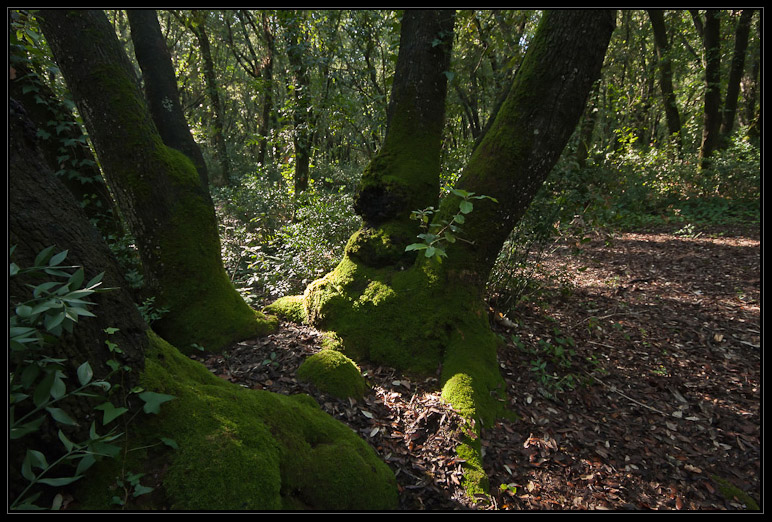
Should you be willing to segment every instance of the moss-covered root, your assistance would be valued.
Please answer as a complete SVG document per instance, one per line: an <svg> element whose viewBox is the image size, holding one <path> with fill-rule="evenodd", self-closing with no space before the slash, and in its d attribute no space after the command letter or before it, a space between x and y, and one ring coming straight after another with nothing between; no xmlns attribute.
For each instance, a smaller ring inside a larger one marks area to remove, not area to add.
<svg viewBox="0 0 772 522"><path fill-rule="evenodd" d="M295 296L286 296L278 299L264 308L263 310L265 313L273 315L281 319L298 324L302 324L306 322L306 313L302 294Z"/></svg>
<svg viewBox="0 0 772 522"><path fill-rule="evenodd" d="M145 507L187 510L270 510L293 509L336 510L387 510L397 508L398 496L394 474L377 456L373 450L348 427L323 412L312 398L306 395L287 396L245 389L212 376L203 366L181 355L179 351L151 332L151 348L141 382L146 389L176 396L174 400L164 404L159 415L145 417L129 438L131 447L149 446L161 436L175 440L180 449L166 450L160 455L149 455L146 451L128 452L130 460L114 463L128 470L164 469L162 489L165 494L164 505ZM111 493L104 488L105 483L114 483L115 472L100 470L102 476L91 479L82 490L92 492L90 509L108 509Z"/></svg>

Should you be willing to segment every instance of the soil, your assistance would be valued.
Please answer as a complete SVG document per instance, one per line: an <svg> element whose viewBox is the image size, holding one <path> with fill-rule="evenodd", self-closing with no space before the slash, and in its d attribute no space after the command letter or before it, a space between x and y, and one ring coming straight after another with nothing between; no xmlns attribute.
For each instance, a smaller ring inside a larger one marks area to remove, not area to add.
<svg viewBox="0 0 772 522"><path fill-rule="evenodd" d="M760 231L756 229L714 230L686 236L663 232L601 234L588 232L588 242L563 237L540 260L541 287L506 315L491 309L492 324L503 340L498 359L508 387L509 407L519 417L482 428L482 441L491 494L468 498L460 487L463 468L454 451L463 434L463 421L440 398L436 379L414 380L386 368L361 365L372 391L361 401L334 399L295 379L295 371L304 358L321 349L319 331L287 323L274 335L239 343L223 355L196 355L214 374L247 387L288 394L306 393L316 398L322 408L364 437L396 473L403 510L753 510L744 493L761 504L761 328ZM727 494L724 484L736 488Z"/></svg>

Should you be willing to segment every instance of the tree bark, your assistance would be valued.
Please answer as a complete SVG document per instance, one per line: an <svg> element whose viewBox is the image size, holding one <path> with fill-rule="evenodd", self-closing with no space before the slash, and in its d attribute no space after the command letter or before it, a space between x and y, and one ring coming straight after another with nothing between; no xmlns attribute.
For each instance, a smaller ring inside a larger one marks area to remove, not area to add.
<svg viewBox="0 0 772 522"><path fill-rule="evenodd" d="M165 144L185 154L195 165L203 186L208 188L208 174L206 165L199 146L193 138L183 112L177 87L177 82L170 54L160 28L155 10L141 9L128 9L127 13L131 29L131 35L136 57L143 74L145 95L152 118Z"/></svg>
<svg viewBox="0 0 772 522"><path fill-rule="evenodd" d="M738 97L745 66L745 60L752 18L754 13L754 9L744 9L740 14L735 33L735 46L729 75L720 131L721 139L720 147L726 147L729 143L734 126L737 110Z"/></svg>
<svg viewBox="0 0 772 522"><path fill-rule="evenodd" d="M702 170L710 169L711 164L711 157L714 151L718 148L720 141L721 109L720 78L720 12L716 10L708 10L702 28L705 76L704 116L703 131L699 157L699 165ZM695 20L702 20L697 17Z"/></svg>
<svg viewBox="0 0 772 522"><path fill-rule="evenodd" d="M448 250L447 269L466 274L481 291L503 243L520 219L557 160L574 129L584 109L593 83L599 76L609 39L614 27L614 11L558 11L545 11L539 27L507 96L492 125L474 152L457 185L461 189L495 198L499 203L486 200L475 203L474 212L467 216L463 229L474 243L454 242ZM458 210L459 197L453 196L443 200L441 217L447 219Z"/></svg>
<svg viewBox="0 0 772 522"><path fill-rule="evenodd" d="M417 224L410 220L410 212L436 204L439 193L440 155L447 89L447 78L444 73L449 70L453 33L454 17L451 11L406 11L402 24L400 48L387 114L387 133L382 147L364 171L355 199L354 209L363 219L364 225L349 244L349 255L370 266L393 266L410 262L411 256L405 256L404 248L414 240L419 231Z"/></svg>
<svg viewBox="0 0 772 522"><path fill-rule="evenodd" d="M292 133L294 152L294 190L297 195L306 190L309 184L309 176L312 142L312 127L311 83L305 50L309 40L304 33L302 14L297 11L284 14L285 27L289 37L289 44L287 52L293 75L292 96L294 100L293 119L294 128Z"/></svg>
<svg viewBox="0 0 772 522"><path fill-rule="evenodd" d="M231 163L225 136L224 109L220 95L218 83L215 71L214 61L211 52L211 45L206 26L206 14L194 10L194 16L198 23L191 26L191 30L196 37L199 43L201 55L204 62L204 75L208 94L212 108L213 139L225 183L230 186L232 180Z"/></svg>
<svg viewBox="0 0 772 522"><path fill-rule="evenodd" d="M442 362L444 383L470 371L483 382L480 397L488 396L498 382L495 360L495 338L492 342L481 298L488 274L505 239L526 210L574 130L594 81L598 78L614 22L614 14L607 11L547 11L517 75L491 127L477 147L458 185L460 189L497 198L498 202L476 200L473 213L467 215L461 234L470 241L456 241L447 248L448 259L441 264L405 251L405 242L416 242L417 228L397 228L412 210L437 204L439 139L442 126L442 103L432 89L442 89L445 70L438 58L429 59L429 53L442 51L430 45L442 26L418 23L422 16L439 21L438 16L409 11L404 19L402 44L394 82L389 127L383 149L365 171L357 207L366 224L351 237L339 268L307 287L302 303L308 322L339 332L351 354L412 371L430 373ZM440 219L451 220L459 208L459 197L449 195L440 206ZM409 55L414 52L427 54L424 61Z"/></svg>
<svg viewBox="0 0 772 522"><path fill-rule="evenodd" d="M666 118L669 135L676 140L678 151L682 148L680 115L673 86L671 59L670 55L671 51L665 24L663 10L655 9L649 9L648 13L651 21L659 64L660 80L660 87L664 102Z"/></svg>
<svg viewBox="0 0 772 522"><path fill-rule="evenodd" d="M84 267L84 282L103 272L102 287L113 290L93 294L87 299L95 305L90 309L97 317L82 317L72 332L64 334L46 348L46 356L63 360L68 391L78 384L77 367L88 360L96 378L105 378L110 371L106 361L114 358L133 369L123 374L121 383L128 390L138 383L139 372L144 368L144 356L148 341L145 333L147 326L138 311L128 290L123 288L125 281L112 254L78 202L53 172L41 152L36 134L37 129L21 105L11 97L9 101L8 168L8 219L9 245L15 247L12 261L22 268L33 266L34 258L44 249L53 245L56 253L68 250L65 264ZM88 440L89 421L74 427L63 427L47 418L39 430L11 443L9 447L9 473L14 476L24 455L24 448L43 449L51 463L62 447L57 437L57 430L61 428L73 440ZM44 282L19 275L9 279L8 297L10 309L32 298L28 284L38 285ZM73 396L58 404L74 419L89 419L93 414L94 400ZM12 501L26 480L19 477L8 482ZM112 354L105 346L107 339L119 346L122 353ZM112 336L104 332L107 327L118 329ZM16 420L24 414L17 405L15 411ZM9 366L9 371L16 372L16 368Z"/></svg>
<svg viewBox="0 0 772 522"><path fill-rule="evenodd" d="M194 165L181 153L164 145L149 113L131 66L103 11L84 11L45 10L40 13L41 27L84 119L109 184L128 227L135 238L143 265L147 291L158 298L156 305L168 307L170 311L153 326L157 332L182 350L189 350L193 342L212 350L220 350L232 342L264 332L270 327L261 315L248 307L229 281L222 264L216 216L207 191L203 188Z"/></svg>

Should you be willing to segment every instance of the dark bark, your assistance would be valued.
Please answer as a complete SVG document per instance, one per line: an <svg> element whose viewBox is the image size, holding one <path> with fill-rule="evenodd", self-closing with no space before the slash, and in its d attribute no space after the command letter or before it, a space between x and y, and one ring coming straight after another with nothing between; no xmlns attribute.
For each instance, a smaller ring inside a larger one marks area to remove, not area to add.
<svg viewBox="0 0 772 522"><path fill-rule="evenodd" d="M263 87L264 93L261 124L258 133L261 138L259 147L257 160L261 165L265 164L269 143L270 134L274 124L273 107L273 63L275 51L275 41L268 13L262 12L262 34L265 41L267 52L263 62L262 71Z"/></svg>
<svg viewBox="0 0 772 522"><path fill-rule="evenodd" d="M304 32L302 14L296 11L285 15L285 27L289 36L289 45L287 52L293 75L292 95L294 100L293 119L293 139L295 170L294 175L294 188L296 195L308 188L312 141L312 109L310 88L311 81L305 48L308 44L308 37Z"/></svg>
<svg viewBox="0 0 772 522"><path fill-rule="evenodd" d="M660 80L660 87L664 102L665 112L669 135L675 138L678 149L682 148L680 113L677 106L676 98L673 86L671 56L671 50L665 24L663 10L655 9L649 9L648 13L651 21L659 64Z"/></svg>
<svg viewBox="0 0 772 522"><path fill-rule="evenodd" d="M84 119L109 185L128 227L134 236L143 265L147 292L158 298L156 304L171 310L153 326L157 332L181 349L187 350L193 342L218 351L232 341L265 331L266 324L250 309L232 286L222 265L216 216L208 193L201 184L194 166L183 154L164 145L153 123L129 61L104 13L100 11L43 10L40 14L41 27Z"/></svg>
<svg viewBox="0 0 772 522"><path fill-rule="evenodd" d="M746 55L751 24L754 11L753 9L744 9L741 14L737 24L735 35L735 44L731 67L729 74L727 88L724 105L720 132L721 136L721 147L727 146L733 130L737 111L738 98L740 90L740 86L744 71Z"/></svg>
<svg viewBox="0 0 772 522"><path fill-rule="evenodd" d="M68 391L74 389L78 381L76 369L82 363L89 361L96 378L105 378L110 371L106 361L115 358L133 370L122 375L122 384L128 390L134 386L144 365L144 355L148 342L145 332L147 327L132 300L131 294L122 287L124 279L112 254L80 205L49 167L38 146L35 127L20 104L11 98L9 102L8 167L8 217L9 245L15 246L12 261L22 268L31 267L38 252L55 244L55 252L67 250L66 264L84 267L84 281L88 281L99 273L104 272L102 287L113 290L90 295L88 299L96 305L90 308L97 317L81 317L72 333L66 333L47 346L45 355L63 360ZM87 440L90 420L75 427L63 427L47 419L39 430L11 443L9 447L9 474L14 477L26 448L43 450L51 463L57 458L62 446L56 435L60 428L73 440ZM38 285L45 281L19 275L9 279L9 305L12 309L31 297L27 284ZM58 404L77 420L91 419L96 403L86 398L73 396ZM9 492L12 501L26 481L20 477L9 482ZM120 346L121 354L111 354L104 344L108 339ZM15 418L19 419L25 412L15 407ZM104 330L109 327L119 329L110 336ZM9 371L17 371L12 365Z"/></svg>
<svg viewBox="0 0 772 522"><path fill-rule="evenodd" d="M225 183L229 185L232 181L231 176L231 166L225 134L225 121L224 108L219 91L219 86L216 75L214 62L211 52L211 45L208 32L206 28L206 14L196 10L194 15L198 23L189 27L198 40L201 54L204 64L204 75L208 94L212 108L212 118L213 136L212 136Z"/></svg>
<svg viewBox="0 0 772 522"><path fill-rule="evenodd" d="M160 28L155 10L129 9L127 13L131 29L131 35L136 57L143 74L145 95L152 118L165 144L185 154L195 165L203 186L208 188L208 174L206 165L199 146L193 138L183 112L177 87L177 81L170 54Z"/></svg>
<svg viewBox="0 0 772 522"><path fill-rule="evenodd" d="M364 173L362 183L358 192L355 208L367 224L378 225L387 221L405 219L411 211L435 204L439 191L440 150L447 90L447 78L445 74L449 67L454 19L452 12L410 10L405 13L402 24L399 55L387 113L387 134L381 149Z"/></svg>
<svg viewBox="0 0 772 522"><path fill-rule="evenodd" d="M72 113L56 96L24 59L17 59L12 52L8 94L25 107L26 114L37 128L45 132L46 137L41 139L38 144L50 168L59 175L62 182L82 205L89 218L96 223L104 235L119 237L123 235L123 226L114 203L86 139Z"/></svg>
<svg viewBox="0 0 772 522"><path fill-rule="evenodd" d="M719 145L720 141L721 109L720 76L720 12L716 10L707 10L704 24L701 24L703 44L705 76L704 117L702 138L699 156L700 169L709 169L711 164L710 158ZM701 20L698 16L695 20Z"/></svg>

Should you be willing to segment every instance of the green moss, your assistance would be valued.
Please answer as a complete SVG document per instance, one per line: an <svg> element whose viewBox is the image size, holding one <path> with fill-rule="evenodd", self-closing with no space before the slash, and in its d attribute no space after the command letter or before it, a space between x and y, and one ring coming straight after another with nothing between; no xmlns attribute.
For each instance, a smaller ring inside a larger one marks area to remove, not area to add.
<svg viewBox="0 0 772 522"><path fill-rule="evenodd" d="M158 235L156 274L161 282L159 289L159 305L167 307L170 311L155 326L159 334L186 353L190 351L190 345L194 343L216 352L241 339L268 333L278 325L276 320L250 308L232 285L221 263L219 238L213 208L201 190L188 190L199 185L198 175L191 161L181 153L168 147L163 147L169 177L177 184L189 187L181 192L170 221L163 232Z"/></svg>
<svg viewBox="0 0 772 522"><path fill-rule="evenodd" d="M719 489L723 496L728 500L736 499L747 507L745 508L752 511L759 511L760 509L759 505L751 496L727 480L715 475L710 476L719 487Z"/></svg>
<svg viewBox="0 0 772 522"><path fill-rule="evenodd" d="M149 336L152 348L148 354L141 383L147 389L176 396L174 400L164 404L160 414L143 417L129 437L132 446L149 446L161 436L177 441L179 450L158 449L149 463L133 461L126 466L161 474L164 505L146 506L151 509L166 507L182 510L268 510L305 508L323 510L383 510L396 508L397 502L396 482L393 473L352 430L320 410L314 400L307 396L286 396L242 388L215 377L201 365L183 356L173 347L151 332ZM108 509L110 494L103 485L111 482L110 473L127 462L120 460L84 484L82 491L92 492L84 507L88 509Z"/></svg>
<svg viewBox="0 0 772 522"><path fill-rule="evenodd" d="M321 391L342 399L349 398L361 399L365 394L367 387L365 381L358 368L353 361L341 353L335 350L326 349L307 358L300 367L297 373L298 379L312 383Z"/></svg>
<svg viewBox="0 0 772 522"><path fill-rule="evenodd" d="M274 315L279 318L299 324L306 322L306 316L302 294L295 296L286 296L278 299L264 308L264 312Z"/></svg>
<svg viewBox="0 0 772 522"><path fill-rule="evenodd" d="M317 326L336 333L346 354L355 360L366 360L423 376L434 375L441 368L442 396L467 419L472 427L471 435L458 449L466 462L465 487L470 494L486 491L488 484L482 465L481 447L478 438L482 426L492 425L497 417L507 416L504 383L498 370L497 355L498 338L491 332L481 298L472 288L458 282L450 284L440 266L435 263L421 263L406 270L376 269L357 263L347 256L333 272L309 286L304 294L307 320Z"/></svg>

